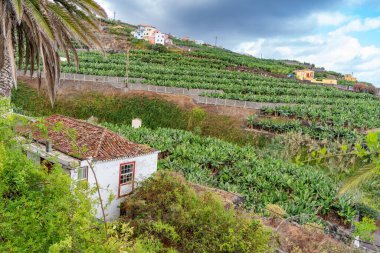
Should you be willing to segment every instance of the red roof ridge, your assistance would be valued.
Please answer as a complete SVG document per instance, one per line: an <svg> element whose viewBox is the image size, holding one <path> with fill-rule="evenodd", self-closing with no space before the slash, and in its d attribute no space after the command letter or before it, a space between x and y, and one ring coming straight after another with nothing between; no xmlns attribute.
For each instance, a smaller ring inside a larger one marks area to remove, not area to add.
<svg viewBox="0 0 380 253"><path fill-rule="evenodd" d="M45 142L47 138L51 140L53 149L77 158L84 159L91 157L96 161L104 161L130 157L135 157L149 154L158 151L148 146L132 142L119 134L111 131L104 127L90 123L86 121L64 116L57 114L45 118L45 123L48 128L48 137L44 136L40 131L35 129L31 126L19 131L22 134L31 133L34 140L41 143ZM66 129L73 129L76 133L76 146L86 148L84 153L77 155L71 141L65 133L61 131L56 131L53 126L58 123L62 123L65 130Z"/></svg>
<svg viewBox="0 0 380 253"><path fill-rule="evenodd" d="M97 157L102 146L102 144L106 135L107 131L106 127L105 129L104 127L103 130L101 138L99 144L95 153L95 157Z"/></svg>
<svg viewBox="0 0 380 253"><path fill-rule="evenodd" d="M81 123L85 125L87 125L98 128L99 129L107 129L103 127L89 122L85 120L81 119L77 119L72 117L59 114L55 114L50 116L49 116L45 118L45 121L51 118L57 118L68 119Z"/></svg>

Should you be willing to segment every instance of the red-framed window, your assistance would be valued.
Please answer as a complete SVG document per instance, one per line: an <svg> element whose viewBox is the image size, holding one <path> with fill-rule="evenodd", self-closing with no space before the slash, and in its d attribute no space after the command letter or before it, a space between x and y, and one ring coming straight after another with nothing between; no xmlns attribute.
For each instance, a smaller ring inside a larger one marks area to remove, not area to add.
<svg viewBox="0 0 380 253"><path fill-rule="evenodd" d="M133 183L134 179L135 169L135 162L130 162L132 163L128 163L122 164L120 165L119 178L119 185L124 185Z"/></svg>
<svg viewBox="0 0 380 253"><path fill-rule="evenodd" d="M128 162L130 163L126 163L120 164L119 173L119 179L118 177L119 182L118 193L118 198L123 197L133 192L134 190L135 167L135 162ZM128 187L129 191L125 194L120 193L123 192L123 187Z"/></svg>

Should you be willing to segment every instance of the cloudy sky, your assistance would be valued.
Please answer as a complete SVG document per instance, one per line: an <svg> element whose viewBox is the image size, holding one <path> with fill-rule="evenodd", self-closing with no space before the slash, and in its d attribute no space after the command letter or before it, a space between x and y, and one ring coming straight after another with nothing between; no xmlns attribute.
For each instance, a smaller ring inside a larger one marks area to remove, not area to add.
<svg viewBox="0 0 380 253"><path fill-rule="evenodd" d="M154 25L164 32L170 33L178 37L187 36L214 44L217 35L219 45L237 52L250 54L259 57L281 59L293 59L313 63L331 70L347 73L353 72L360 80L372 82L380 87L380 0L318 0L314 1L302 0L175 0L97 0L106 10L111 18L116 11L116 19L134 24L147 23Z"/></svg>

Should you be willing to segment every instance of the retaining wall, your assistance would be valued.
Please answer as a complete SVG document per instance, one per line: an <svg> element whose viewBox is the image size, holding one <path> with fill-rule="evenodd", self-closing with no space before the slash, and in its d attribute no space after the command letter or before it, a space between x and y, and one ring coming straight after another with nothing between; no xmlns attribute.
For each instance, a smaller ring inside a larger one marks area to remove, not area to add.
<svg viewBox="0 0 380 253"><path fill-rule="evenodd" d="M220 106L225 106L241 108L254 109L258 110L264 107L274 107L289 104L283 103L265 103L245 101L237 100L206 97L200 95L205 92L212 93L218 93L222 94L224 92L220 90L192 89L173 87L151 85L147 84L142 84L142 78L130 78L130 80L134 80L134 83L129 83L126 87L125 82L125 78L119 77L100 76L77 74L65 73L61 73L61 80L75 81L80 83L85 82L95 82L99 84L108 85L125 90L125 91L132 90L149 91L159 93L168 94L183 95L190 96L196 103L201 104ZM17 74L24 77L24 71L18 71ZM37 77L36 71L32 77ZM28 72L25 76L30 76Z"/></svg>

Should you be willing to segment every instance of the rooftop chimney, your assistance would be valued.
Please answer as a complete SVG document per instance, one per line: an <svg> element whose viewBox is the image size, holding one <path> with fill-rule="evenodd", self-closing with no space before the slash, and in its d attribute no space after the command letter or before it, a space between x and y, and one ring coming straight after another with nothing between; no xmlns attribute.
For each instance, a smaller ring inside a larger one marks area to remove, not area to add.
<svg viewBox="0 0 380 253"><path fill-rule="evenodd" d="M49 153L52 151L52 145L50 141L46 141L46 152Z"/></svg>
<svg viewBox="0 0 380 253"><path fill-rule="evenodd" d="M142 126L142 120L138 118L134 119L132 121L132 128L136 128L134 129L139 128Z"/></svg>

